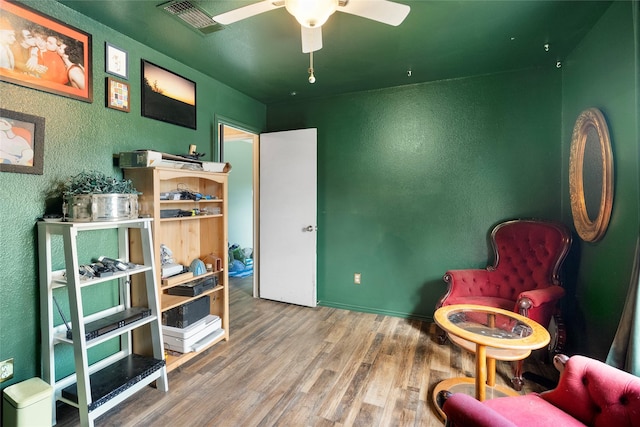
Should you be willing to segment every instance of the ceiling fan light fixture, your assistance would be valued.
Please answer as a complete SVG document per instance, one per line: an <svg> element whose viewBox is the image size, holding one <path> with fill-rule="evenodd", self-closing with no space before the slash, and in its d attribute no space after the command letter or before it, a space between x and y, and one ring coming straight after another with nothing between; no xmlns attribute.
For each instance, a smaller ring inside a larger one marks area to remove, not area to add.
<svg viewBox="0 0 640 427"><path fill-rule="evenodd" d="M338 0L285 0L285 7L290 14L293 15L300 24L308 28L321 27L332 14L336 11L338 4Z"/></svg>

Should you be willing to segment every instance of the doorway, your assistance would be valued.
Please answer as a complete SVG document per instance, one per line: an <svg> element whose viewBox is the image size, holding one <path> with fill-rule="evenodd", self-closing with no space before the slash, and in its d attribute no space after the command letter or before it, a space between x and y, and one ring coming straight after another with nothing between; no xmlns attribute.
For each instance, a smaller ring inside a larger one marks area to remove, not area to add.
<svg viewBox="0 0 640 427"><path fill-rule="evenodd" d="M238 244L239 248L250 248L252 256L252 296L312 307L317 305L316 259L317 201L317 128L259 134L222 120L218 123L219 144L216 157L222 162L230 162L232 169L229 175L228 214L229 245ZM230 250L229 277L235 277L235 252ZM288 274L282 275L282 256L286 256L291 266Z"/></svg>
<svg viewBox="0 0 640 427"><path fill-rule="evenodd" d="M251 273L253 285L252 293L255 298L259 296L258 272L259 264L259 223L258 218L259 196L259 135L248 130L220 122L219 127L218 161L231 163L233 173L229 173L228 182L228 236L230 245L238 245L238 249L233 251L237 262L229 268L230 277L245 277Z"/></svg>

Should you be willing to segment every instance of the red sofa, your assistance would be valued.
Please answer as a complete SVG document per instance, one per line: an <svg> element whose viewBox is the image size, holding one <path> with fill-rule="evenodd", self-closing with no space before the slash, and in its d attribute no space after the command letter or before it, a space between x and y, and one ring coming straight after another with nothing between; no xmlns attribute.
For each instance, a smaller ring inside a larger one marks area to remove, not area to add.
<svg viewBox="0 0 640 427"><path fill-rule="evenodd" d="M563 361L562 356L556 356L553 363L564 362L564 368L556 388L539 394L535 393L520 396L496 398L480 402L470 396L460 393L439 396L442 408L447 417L447 427L562 427L581 426L604 427L640 427L640 378L599 361L583 356L574 356Z"/></svg>

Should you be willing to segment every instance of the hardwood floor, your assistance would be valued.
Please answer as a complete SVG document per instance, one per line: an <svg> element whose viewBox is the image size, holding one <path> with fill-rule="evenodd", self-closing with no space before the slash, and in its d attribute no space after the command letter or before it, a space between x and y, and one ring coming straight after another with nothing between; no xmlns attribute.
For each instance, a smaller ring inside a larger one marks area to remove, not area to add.
<svg viewBox="0 0 640 427"><path fill-rule="evenodd" d="M230 280L230 341L219 343L201 356L169 374L169 393L148 387L98 419L95 426L144 426L151 425L244 427L259 426L443 426L431 402L431 392L439 381L455 376L474 376L474 356L450 344L437 345L434 335L434 325L424 322L323 307L314 309L257 299L251 297L251 278ZM554 380L558 377L554 368L531 357L525 364L525 369ZM74 426L78 424L77 409L64 405L58 409L58 426ZM497 383L508 384L511 372L511 364L498 362ZM524 392L541 391L546 388L527 380Z"/></svg>

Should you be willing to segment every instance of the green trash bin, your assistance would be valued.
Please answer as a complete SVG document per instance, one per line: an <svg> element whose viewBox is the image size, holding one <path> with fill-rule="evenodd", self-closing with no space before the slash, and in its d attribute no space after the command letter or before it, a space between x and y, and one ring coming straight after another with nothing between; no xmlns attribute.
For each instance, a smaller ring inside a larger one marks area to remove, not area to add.
<svg viewBox="0 0 640 427"><path fill-rule="evenodd" d="M12 385L4 389L3 394L3 421L2 425L6 427L29 427L52 426L52 390L51 386L39 378L32 378Z"/></svg>

